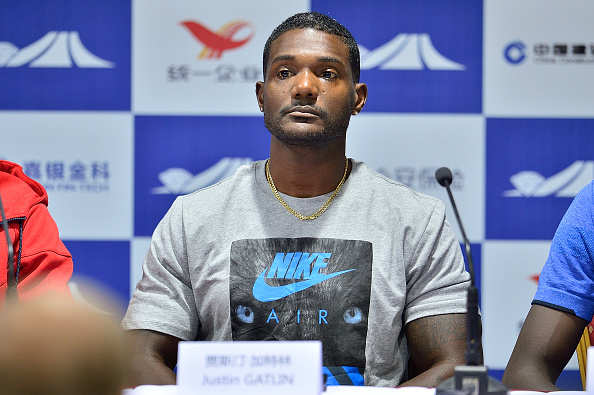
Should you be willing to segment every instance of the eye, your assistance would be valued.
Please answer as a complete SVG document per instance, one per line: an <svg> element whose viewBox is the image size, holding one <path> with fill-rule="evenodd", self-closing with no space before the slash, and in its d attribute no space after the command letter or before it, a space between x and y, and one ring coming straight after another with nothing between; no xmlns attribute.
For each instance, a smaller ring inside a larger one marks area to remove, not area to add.
<svg viewBox="0 0 594 395"><path fill-rule="evenodd" d="M290 74L289 70L285 69L282 69L277 72L277 77L280 79L285 79L289 77L290 75Z"/></svg>
<svg viewBox="0 0 594 395"><path fill-rule="evenodd" d="M363 318L363 314L362 310L357 307L349 307L345 312L343 316L343 318L346 323L352 324L356 324L360 322Z"/></svg>
<svg viewBox="0 0 594 395"><path fill-rule="evenodd" d="M253 323L255 317L254 314L253 310L249 307L248 306L238 305L235 309L234 311L236 315L239 320L245 323Z"/></svg>
<svg viewBox="0 0 594 395"><path fill-rule="evenodd" d="M337 77L337 75L334 71L328 70L326 70L321 73L321 77L325 79L332 79Z"/></svg>

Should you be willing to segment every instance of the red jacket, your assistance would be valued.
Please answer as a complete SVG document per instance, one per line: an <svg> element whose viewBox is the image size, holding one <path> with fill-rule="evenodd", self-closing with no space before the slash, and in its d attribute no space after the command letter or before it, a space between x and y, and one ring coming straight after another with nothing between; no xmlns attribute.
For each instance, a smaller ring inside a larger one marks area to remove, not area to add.
<svg viewBox="0 0 594 395"><path fill-rule="evenodd" d="M73 272L73 264L71 255L59 237L58 229L47 208L48 202L48 194L42 185L25 175L21 166L11 162L0 160L0 197L3 203L14 251L14 268L16 276L18 299L27 299L51 290L66 294L70 293L67 284ZM8 266L8 255L6 243L6 237L2 226L0 226L0 306L3 305L7 288Z"/></svg>

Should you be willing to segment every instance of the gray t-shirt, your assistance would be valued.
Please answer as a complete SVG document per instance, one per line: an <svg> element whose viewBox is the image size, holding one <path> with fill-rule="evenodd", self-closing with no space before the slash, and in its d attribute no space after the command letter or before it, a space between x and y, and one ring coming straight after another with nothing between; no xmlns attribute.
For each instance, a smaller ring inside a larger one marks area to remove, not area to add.
<svg viewBox="0 0 594 395"><path fill-rule="evenodd" d="M445 207L440 200L414 191L373 171L363 163L352 160L353 168L342 189L325 213L313 221L301 221L286 210L276 198L266 180L263 160L240 167L234 176L215 185L178 198L155 230L143 267L143 276L135 291L122 324L125 329L151 329L186 340L323 340L324 370L331 382L395 387L405 378L408 356L404 325L423 316L466 312L466 292L469 281L458 242L445 218ZM299 213L310 216L323 205L331 194L302 199L283 195L286 202Z"/></svg>

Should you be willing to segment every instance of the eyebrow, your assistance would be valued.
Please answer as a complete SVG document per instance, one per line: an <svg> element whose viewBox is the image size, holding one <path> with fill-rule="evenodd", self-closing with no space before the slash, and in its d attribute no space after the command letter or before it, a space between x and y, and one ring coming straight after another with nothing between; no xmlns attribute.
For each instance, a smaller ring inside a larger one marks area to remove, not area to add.
<svg viewBox="0 0 594 395"><path fill-rule="evenodd" d="M346 67L344 63L339 59L335 57L329 56L323 56L316 59L318 62L325 63L335 63L341 65L342 67ZM273 64L280 61L294 61L296 58L296 56L287 54L285 55L280 55L274 58L271 62L271 64Z"/></svg>

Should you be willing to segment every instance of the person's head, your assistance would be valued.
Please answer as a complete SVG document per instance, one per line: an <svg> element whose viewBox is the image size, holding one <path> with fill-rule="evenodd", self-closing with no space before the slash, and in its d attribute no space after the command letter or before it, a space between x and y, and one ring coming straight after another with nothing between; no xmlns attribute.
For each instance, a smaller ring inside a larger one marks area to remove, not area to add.
<svg viewBox="0 0 594 395"><path fill-rule="evenodd" d="M271 44L280 36L285 32L296 29L304 29L309 28L317 30L340 37L344 43L348 46L349 52L349 62L354 83L358 83L360 78L360 55L359 48L354 38L348 29L334 19L318 12L307 12L296 14L288 18L275 28L266 41L263 52L263 78L266 79Z"/></svg>
<svg viewBox="0 0 594 395"><path fill-rule="evenodd" d="M0 394L36 395L51 394L119 395L123 389L126 364L120 326L118 320L104 312L76 303L72 299L48 294L36 299L21 301L8 306L0 314Z"/></svg>
<svg viewBox="0 0 594 395"><path fill-rule="evenodd" d="M273 144L279 142L285 145L323 149L336 142L335 148L344 147L344 140L351 116L359 113L364 106L367 96L367 88L365 84L359 83L353 73L353 62L358 73L358 50L352 35L341 25L329 17L316 13L307 13L296 15L287 19L271 34L264 51L265 72L264 81L259 81L256 85L256 94L260 108L264 115L265 125L274 137Z"/></svg>

